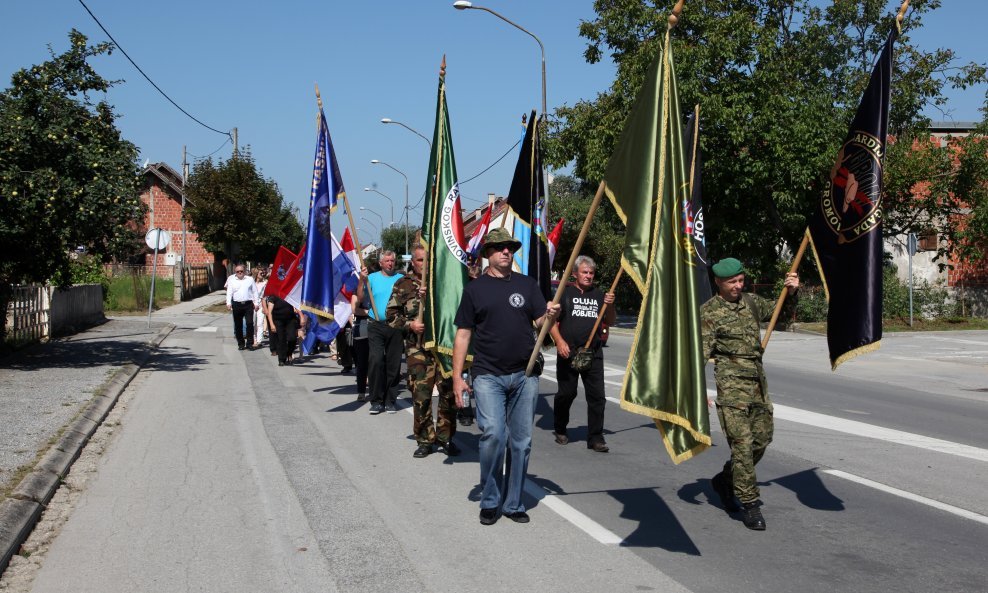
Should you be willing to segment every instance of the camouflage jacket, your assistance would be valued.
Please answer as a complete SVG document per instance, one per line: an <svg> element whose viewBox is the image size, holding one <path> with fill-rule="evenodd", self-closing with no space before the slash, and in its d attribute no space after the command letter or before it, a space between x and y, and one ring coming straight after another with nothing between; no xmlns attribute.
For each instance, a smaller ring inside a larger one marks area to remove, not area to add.
<svg viewBox="0 0 988 593"><path fill-rule="evenodd" d="M741 378L761 381L764 376L762 365L762 349L760 339L760 322L770 319L774 308L774 303L762 297L744 292L741 299L735 303L728 302L719 295L715 296L701 306L701 319L704 361L712 357L715 361L715 376L719 387L726 379Z"/></svg>
<svg viewBox="0 0 988 593"><path fill-rule="evenodd" d="M419 279L410 275L404 277L394 285L391 296L386 309L385 318L388 325L393 328L403 330L406 349L417 349L418 335L411 331L410 325L419 315L420 301L418 294L420 283Z"/></svg>

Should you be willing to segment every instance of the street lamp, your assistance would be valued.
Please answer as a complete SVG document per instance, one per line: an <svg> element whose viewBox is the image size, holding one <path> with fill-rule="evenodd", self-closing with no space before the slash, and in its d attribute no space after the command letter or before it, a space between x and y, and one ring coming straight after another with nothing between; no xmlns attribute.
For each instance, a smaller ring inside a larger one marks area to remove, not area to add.
<svg viewBox="0 0 988 593"><path fill-rule="evenodd" d="M544 45L539 38L529 31L498 13L488 8L474 5L470 2L465 0L459 0L453 3L453 7L458 10L465 10L469 9L482 10L490 13L520 30L532 37L539 45L541 52L542 62L541 66L542 80L542 118L544 123L546 116L547 103L546 100L546 66Z"/></svg>
<svg viewBox="0 0 988 593"><path fill-rule="evenodd" d="M377 213L371 209L362 206L358 209L361 211L365 211L373 214L379 218L380 220L380 226L383 232L384 227L385 228L386 228L383 221L383 217L382 217Z"/></svg>
<svg viewBox="0 0 988 593"><path fill-rule="evenodd" d="M378 194L387 199L391 208L391 223L393 226L394 222L393 203L390 197L383 193L373 188L365 187L362 191L369 192L373 192Z"/></svg>
<svg viewBox="0 0 988 593"><path fill-rule="evenodd" d="M370 225L371 229L372 230L379 233L379 230L377 226L373 224L373 222L368 219L367 218L362 216L361 219L363 221Z"/></svg>
<svg viewBox="0 0 988 593"><path fill-rule="evenodd" d="M379 121L384 124L396 124L401 126L412 132L422 138L429 145L430 151L432 147L431 142L428 138L421 133L407 125L401 122L394 120L390 118L383 118Z"/></svg>
<svg viewBox="0 0 988 593"><path fill-rule="evenodd" d="M407 175L405 175L402 171L383 161L376 159L369 161L373 164L379 164L384 165L398 173L404 178L405 184L405 247L405 254L409 254L409 187Z"/></svg>

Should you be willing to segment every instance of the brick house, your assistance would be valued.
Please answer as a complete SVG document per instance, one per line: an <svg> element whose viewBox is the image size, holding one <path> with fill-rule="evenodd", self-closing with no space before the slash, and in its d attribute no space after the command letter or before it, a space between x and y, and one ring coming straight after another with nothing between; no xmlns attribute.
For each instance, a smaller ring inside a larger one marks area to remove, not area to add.
<svg viewBox="0 0 988 593"><path fill-rule="evenodd" d="M902 281L907 281L909 260L912 260L914 281L925 280L931 283L941 283L946 286L954 299L963 300L966 313L984 317L988 315L988 261L972 263L958 259L956 255L951 257L947 263L950 267L941 271L938 262L933 261L938 244L943 239L933 232L918 237L917 252L910 259L903 237L885 237L885 247L892 255L892 261L897 267L897 273ZM978 124L972 122L934 122L930 128L930 140L945 148L951 138L967 136ZM962 214L950 224L963 224L964 215Z"/></svg>
<svg viewBox="0 0 988 593"><path fill-rule="evenodd" d="M142 192L139 199L149 208L141 230L160 228L168 232L171 237L170 244L158 254L157 269L157 277L170 278L174 277L174 268L181 265L183 252L182 211L182 176L165 163L152 163L144 167L141 173L142 181ZM205 249L198 239L198 235L187 228L184 235L186 264L191 267L213 266L216 256ZM154 252L149 248L144 257L144 264L150 269L154 264Z"/></svg>

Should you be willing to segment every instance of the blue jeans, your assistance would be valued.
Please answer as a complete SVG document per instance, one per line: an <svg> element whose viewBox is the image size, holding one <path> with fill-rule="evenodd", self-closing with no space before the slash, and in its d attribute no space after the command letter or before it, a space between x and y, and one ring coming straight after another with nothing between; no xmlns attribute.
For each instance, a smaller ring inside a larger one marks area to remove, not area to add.
<svg viewBox="0 0 988 593"><path fill-rule="evenodd" d="M531 448L531 440L538 387L538 376L526 377L523 370L515 373L504 375L480 375L474 378L473 386L478 426L482 432L479 447L481 482L481 509L500 508L505 514L525 511L522 494Z"/></svg>

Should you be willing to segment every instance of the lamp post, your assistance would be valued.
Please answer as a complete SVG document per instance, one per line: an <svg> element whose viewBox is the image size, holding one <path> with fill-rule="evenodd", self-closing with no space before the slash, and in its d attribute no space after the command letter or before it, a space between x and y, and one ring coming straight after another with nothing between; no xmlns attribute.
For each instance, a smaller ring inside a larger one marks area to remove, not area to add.
<svg viewBox="0 0 988 593"><path fill-rule="evenodd" d="M369 225L372 231L373 230L379 233L379 229L374 225L372 221L371 221L365 217L361 216L361 220Z"/></svg>
<svg viewBox="0 0 988 593"><path fill-rule="evenodd" d="M542 122L545 123L547 105L546 96L546 65L544 45L539 38L529 31L498 13L488 8L480 6L476 6L471 2L464 0L459 0L453 3L454 9L461 10L473 9L485 11L497 17L520 30L533 38L539 45L541 52L542 96Z"/></svg>
<svg viewBox="0 0 988 593"><path fill-rule="evenodd" d="M385 227L383 219L380 215L371 209L362 206L358 208L361 211L365 211L373 214L379 218L380 222L380 227L382 231Z"/></svg>
<svg viewBox="0 0 988 593"><path fill-rule="evenodd" d="M430 151L432 147L431 142L428 138L421 133L407 125L399 121L394 120L390 118L383 118L379 121L384 124L395 124L399 125L403 127L422 138L428 144Z"/></svg>
<svg viewBox="0 0 988 593"><path fill-rule="evenodd" d="M409 187L407 175L405 175L402 171L383 161L374 158L370 163L384 165L389 168L398 173L404 178L405 184L405 255L409 254Z"/></svg>
<svg viewBox="0 0 988 593"><path fill-rule="evenodd" d="M391 210L391 220L390 224L393 225L394 221L393 202L390 197L383 193L373 188L365 187L362 191L369 192L373 192L378 194L386 199L389 203Z"/></svg>

